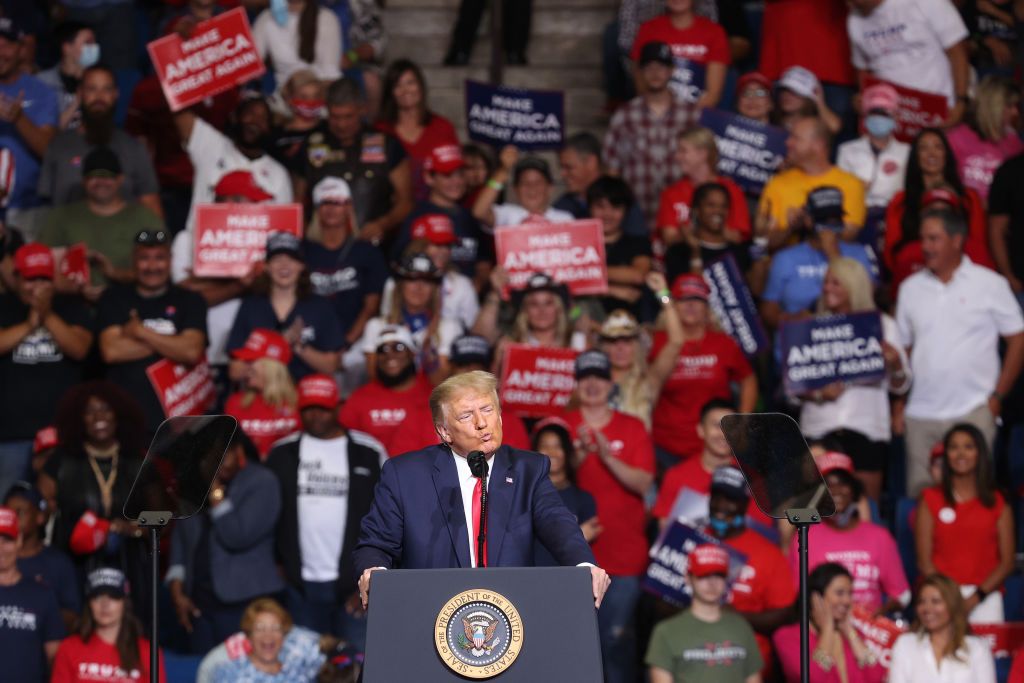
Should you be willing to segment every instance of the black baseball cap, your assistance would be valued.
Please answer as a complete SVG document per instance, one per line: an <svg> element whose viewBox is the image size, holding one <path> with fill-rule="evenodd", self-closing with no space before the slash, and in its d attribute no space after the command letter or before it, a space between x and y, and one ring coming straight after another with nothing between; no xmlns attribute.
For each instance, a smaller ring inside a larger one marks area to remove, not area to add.
<svg viewBox="0 0 1024 683"><path fill-rule="evenodd" d="M0 37L7 39L8 41L17 42L24 38L25 33L23 29L13 18L7 17L0 17Z"/></svg>
<svg viewBox="0 0 1024 683"><path fill-rule="evenodd" d="M303 261L301 250L301 242L297 236L289 232L273 232L268 235L266 243L266 261L279 254L286 254L299 261Z"/></svg>
<svg viewBox="0 0 1024 683"><path fill-rule="evenodd" d="M115 177L122 174L122 167L119 158L113 150L105 146L101 146L95 148L88 152L83 161L82 166L82 174L83 178L94 177Z"/></svg>
<svg viewBox="0 0 1024 683"><path fill-rule="evenodd" d="M491 346L485 338L477 335L465 335L455 339L452 343L450 358L451 365L459 365L480 364L486 366L491 364L493 356Z"/></svg>
<svg viewBox="0 0 1024 683"><path fill-rule="evenodd" d="M580 354L576 359L574 370L576 379L579 380L589 376L596 376L607 380L611 380L611 366L609 358L604 352L597 350L589 350Z"/></svg>
<svg viewBox="0 0 1024 683"><path fill-rule="evenodd" d="M170 244L170 234L164 229L152 230L146 229L138 232L134 239L136 245L149 247L154 246L163 246Z"/></svg>
<svg viewBox="0 0 1024 683"><path fill-rule="evenodd" d="M743 501L748 500L749 496L746 481L743 474L736 466L725 465L717 468L712 474L710 490L712 494L719 493L735 500Z"/></svg>
<svg viewBox="0 0 1024 683"><path fill-rule="evenodd" d="M814 225L832 228L838 226L842 226L845 213L843 205L843 194L839 188L832 186L821 186L811 191L807 196L806 209L811 218Z"/></svg>
<svg viewBox="0 0 1024 683"><path fill-rule="evenodd" d="M667 43L660 41L652 41L644 44L641 49L639 59L639 66L642 67L652 62L657 62L669 67L674 66L674 60L671 48Z"/></svg>
<svg viewBox="0 0 1024 683"><path fill-rule="evenodd" d="M46 510L46 505L45 500L39 491L30 483L23 480L18 480L7 491L2 502L5 504L13 498L19 497L27 501L40 510Z"/></svg>
<svg viewBox="0 0 1024 683"><path fill-rule="evenodd" d="M86 598L90 599L99 595L108 595L115 598L124 598L128 592L127 581L124 573L115 568L106 567L97 569L89 573L86 580Z"/></svg>
<svg viewBox="0 0 1024 683"><path fill-rule="evenodd" d="M409 280L420 280L439 281L443 275L431 258L421 251L405 255L395 267L395 274L398 279Z"/></svg>

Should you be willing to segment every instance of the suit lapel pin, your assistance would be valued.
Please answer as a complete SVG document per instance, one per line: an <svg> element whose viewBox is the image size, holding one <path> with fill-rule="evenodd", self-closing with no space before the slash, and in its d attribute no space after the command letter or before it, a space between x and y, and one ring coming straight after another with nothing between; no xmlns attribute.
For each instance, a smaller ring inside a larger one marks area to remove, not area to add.
<svg viewBox="0 0 1024 683"><path fill-rule="evenodd" d="M505 478L505 482L508 484L514 484L513 479L512 477L506 476Z"/></svg>

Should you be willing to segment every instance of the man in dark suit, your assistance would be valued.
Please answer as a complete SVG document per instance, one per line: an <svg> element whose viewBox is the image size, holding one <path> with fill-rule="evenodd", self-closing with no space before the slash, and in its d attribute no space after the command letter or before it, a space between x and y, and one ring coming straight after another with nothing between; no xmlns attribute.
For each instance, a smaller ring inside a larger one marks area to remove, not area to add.
<svg viewBox="0 0 1024 683"><path fill-rule="evenodd" d="M606 572L597 566L575 518L564 505L548 477L549 460L538 454L502 446L502 423L494 375L475 370L450 378L435 388L430 397L431 413L441 444L393 458L384 465L371 509L364 519L354 559L363 605L367 603L372 571L393 568L478 567L476 545L479 520L479 481L472 473L466 457L475 451L482 452L489 464L487 531L484 566L532 566L534 537L539 539L561 565L590 565L595 599L598 607L610 582Z"/></svg>
<svg viewBox="0 0 1024 683"><path fill-rule="evenodd" d="M282 510L277 529L277 553L288 583L288 608L296 622L320 633L331 633L361 647L365 637L365 619L357 591L357 575L353 573L352 551L356 544L360 522L370 508L374 488L379 478L383 449L373 438L343 429L337 420L338 390L333 378L325 375L310 375L300 380L298 403L303 432L276 442L265 463L277 476L281 488Z"/></svg>

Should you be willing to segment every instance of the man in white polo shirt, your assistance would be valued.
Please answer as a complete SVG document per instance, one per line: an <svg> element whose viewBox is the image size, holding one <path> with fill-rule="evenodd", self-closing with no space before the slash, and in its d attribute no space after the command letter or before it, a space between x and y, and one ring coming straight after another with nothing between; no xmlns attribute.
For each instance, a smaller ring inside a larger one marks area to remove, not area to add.
<svg viewBox="0 0 1024 683"><path fill-rule="evenodd" d="M991 270L974 264L962 251L968 228L961 216L945 210L931 210L922 215L920 234L926 267L908 278L900 288L896 317L902 341L909 350L914 379L905 412L906 427L908 495L915 496L930 483L929 457L932 446L957 422L970 422L984 433L991 446L1003 397L1010 391L1024 363L1024 318L1006 279ZM1000 367L999 338L1007 342L1005 355Z"/></svg>

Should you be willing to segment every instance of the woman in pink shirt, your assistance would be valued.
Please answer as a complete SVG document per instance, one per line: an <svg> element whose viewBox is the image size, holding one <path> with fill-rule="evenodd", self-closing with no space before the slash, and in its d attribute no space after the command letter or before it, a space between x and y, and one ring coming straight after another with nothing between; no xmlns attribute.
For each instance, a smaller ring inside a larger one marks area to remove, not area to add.
<svg viewBox="0 0 1024 683"><path fill-rule="evenodd" d="M977 86L975 99L969 113L968 121L957 126L949 132L948 139L956 158L960 176L965 186L975 190L985 202L996 169L1007 159L1024 150L1024 144L1016 132L1019 122L1019 93L1009 80L994 76L987 76Z"/></svg>
<svg viewBox="0 0 1024 683"><path fill-rule="evenodd" d="M811 683L880 683L885 679L886 671L866 646L854 628L851 620L853 580L849 572L841 565L834 563L825 563L814 569L808 577L808 586L811 602L810 648L811 654L809 675ZM783 669L784 679L787 683L796 683L801 680L800 647L800 626L795 623L777 630L772 639Z"/></svg>

